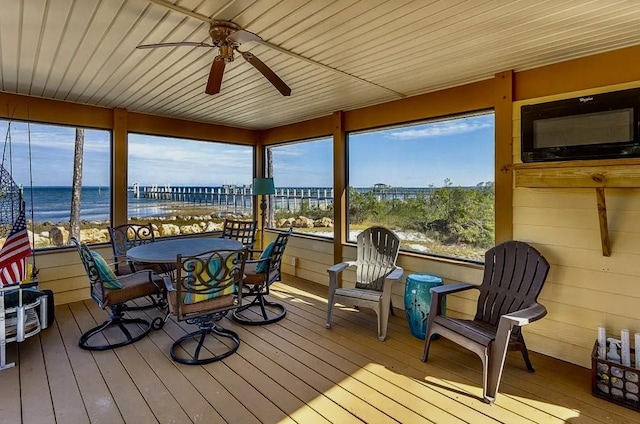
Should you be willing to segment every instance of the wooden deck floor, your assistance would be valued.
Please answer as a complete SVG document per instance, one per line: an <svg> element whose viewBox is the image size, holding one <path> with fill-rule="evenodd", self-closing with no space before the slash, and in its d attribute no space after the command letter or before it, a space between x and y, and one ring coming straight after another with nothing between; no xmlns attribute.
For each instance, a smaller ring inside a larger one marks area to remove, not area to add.
<svg viewBox="0 0 640 424"><path fill-rule="evenodd" d="M640 414L593 397L590 393L589 370L536 354L532 358L537 373L527 373L519 355L511 352L496 404L491 407L481 402L481 362L472 354L443 339L434 342L429 362L425 364L420 359L423 342L410 335L403 316L392 317L387 341L379 342L376 336L375 316L364 311L336 311L333 329L325 330L326 288L294 279L273 286L273 296L287 302L287 317L278 323L262 327L242 327L225 318L224 325L237 331L242 341L238 352L223 361L205 366L185 366L174 363L167 355L172 342L190 327L170 321L163 329L132 345L112 351L87 353L77 347L79 334L104 319L105 313L90 301L57 307L55 325L21 344L9 345L9 359L18 361L15 368L0 372L0 423L148 423L280 423L385 423L389 422L480 423L639 423Z"/></svg>

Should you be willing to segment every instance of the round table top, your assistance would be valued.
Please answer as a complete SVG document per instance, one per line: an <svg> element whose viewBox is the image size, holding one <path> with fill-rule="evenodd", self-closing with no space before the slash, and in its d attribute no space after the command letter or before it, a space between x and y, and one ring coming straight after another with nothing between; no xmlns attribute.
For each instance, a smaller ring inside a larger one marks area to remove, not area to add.
<svg viewBox="0 0 640 424"><path fill-rule="evenodd" d="M214 250L238 250L243 247L242 243L232 239L214 237L198 238L175 239L161 240L131 248L127 252L127 258L132 261L150 263L171 263L176 262L178 253L184 256L194 256L206 252Z"/></svg>

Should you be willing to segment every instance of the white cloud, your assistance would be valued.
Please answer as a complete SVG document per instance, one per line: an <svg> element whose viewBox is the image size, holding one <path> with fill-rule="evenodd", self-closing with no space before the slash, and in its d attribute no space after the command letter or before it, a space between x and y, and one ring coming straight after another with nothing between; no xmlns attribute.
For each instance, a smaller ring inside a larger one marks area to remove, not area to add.
<svg viewBox="0 0 640 424"><path fill-rule="evenodd" d="M493 127L493 123L485 120L461 121L458 120L454 121L449 121L438 123L429 124L425 127L418 129L411 129L393 132L389 133L388 137L392 138L405 140L412 139L454 135L473 132L481 129Z"/></svg>

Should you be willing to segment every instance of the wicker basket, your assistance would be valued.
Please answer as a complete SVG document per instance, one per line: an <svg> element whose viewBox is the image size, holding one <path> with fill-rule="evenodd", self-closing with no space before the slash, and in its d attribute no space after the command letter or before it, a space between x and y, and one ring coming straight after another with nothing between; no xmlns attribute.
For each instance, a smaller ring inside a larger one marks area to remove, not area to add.
<svg viewBox="0 0 640 424"><path fill-rule="evenodd" d="M623 366L619 363L605 359L598 358L597 354L598 344L596 340L592 353L592 394L595 396L640 412L640 370L632 367ZM631 363L634 363L635 351L631 348Z"/></svg>

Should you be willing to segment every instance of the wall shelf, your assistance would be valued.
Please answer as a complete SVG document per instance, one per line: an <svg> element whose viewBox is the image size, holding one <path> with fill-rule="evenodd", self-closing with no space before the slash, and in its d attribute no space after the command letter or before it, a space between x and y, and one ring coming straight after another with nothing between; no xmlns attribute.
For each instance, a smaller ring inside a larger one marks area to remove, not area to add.
<svg viewBox="0 0 640 424"><path fill-rule="evenodd" d="M611 256L611 246L608 229L605 192L605 188L640 188L640 158L631 159L599 160L533 163L514 164L510 166L514 171L515 186L530 188L590 188L595 190L597 210L599 219L602 249L603 256Z"/></svg>

